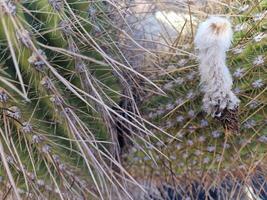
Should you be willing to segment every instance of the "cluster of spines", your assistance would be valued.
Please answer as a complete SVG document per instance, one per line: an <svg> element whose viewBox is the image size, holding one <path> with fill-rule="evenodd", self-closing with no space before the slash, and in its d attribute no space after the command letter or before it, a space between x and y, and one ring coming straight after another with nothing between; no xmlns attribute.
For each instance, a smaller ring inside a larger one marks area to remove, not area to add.
<svg viewBox="0 0 267 200"><path fill-rule="evenodd" d="M57 186L59 198L64 199L64 191L70 186L64 183L65 176L73 179L71 184L80 184L75 175L66 170L58 161L54 160L53 151L54 141L50 140L43 136L43 126L41 121L52 120L52 126L48 121L49 126L53 127L49 130L52 138L53 128L55 128L58 137L62 136L71 142L64 148L68 148L79 158L74 160L83 160L81 163L87 167L87 170L81 170L82 175L89 174L90 184L97 195L103 198L104 193L109 189L105 186L100 188L99 184L107 184L111 186L119 185L119 187L123 187L121 183L115 177L108 163L112 163L119 168L122 173L123 169L120 164L116 161L114 153L110 153L106 144L102 145L94 136L100 133L92 133L87 124L79 117L88 115L81 114L80 110L72 107L69 100L66 97L70 96L77 99L86 107L89 114L93 113L91 118L100 118L93 112L99 113L103 121L99 122L95 121L101 127L104 123L110 131L115 131L112 119L115 115L119 116L115 111L105 104L106 99L112 102L111 98L100 88L95 88L95 83L99 85L98 81L90 72L84 61L94 62L108 66L104 62L82 55L77 44L83 44L82 48L86 44L101 53L101 48L91 39L88 30L85 29L86 25L82 24L80 19L76 13L63 1L52 1L48 0L49 5L45 4L46 1L35 2L30 5L25 4L15 3L11 1L4 1L0 3L1 15L1 22L4 28L1 31L1 37L6 39L9 44L9 50L14 52L12 59L15 65L19 66L24 77L29 83L30 93L21 95L26 99L30 98L35 99L35 94L38 99L31 101L37 104L36 109L20 110L20 103L3 112L2 118L6 112L8 116L14 120L17 125L21 124L21 127L15 127L22 133L36 131L36 127L40 128L39 134L30 135L26 134L32 145L37 147L36 155L44 155L38 159L44 166L47 161L52 164L63 182L59 181L58 178L54 178L51 170L48 180ZM58 72L62 69L54 65L51 55L56 55L55 58L57 59L57 53L64 54L63 58L73 60L75 65L70 70L74 71L76 76L80 78L82 90L75 86ZM44 33L39 32L26 23L26 17L24 11L28 5L37 10L32 21L33 24L39 26L38 22L45 19L44 24L41 25ZM80 186L67 195L83 195L87 196L93 193L88 187ZM27 122L20 122L21 117L25 112L33 118L44 117L33 122L38 123L37 127L33 126ZM1 90L1 102L5 102L8 99L6 93ZM48 39L47 43L52 45L46 45L39 41L43 39L38 35L41 34ZM109 142L112 146L116 146L116 138ZM90 8L90 6L87 1L82 3ZM111 133L110 137L116 137L115 133ZM73 23L79 24L73 28ZM104 99L98 94L99 90ZM45 113L36 113L40 110ZM45 9L45 12L37 11ZM16 186L12 185L14 191ZM94 13L90 12L90 17ZM54 50L56 54L51 54ZM20 54L20 58L15 56ZM20 84L24 88L25 84ZM41 95L40 100L37 95ZM75 165L71 161L70 165ZM34 163L31 164L34 169ZM53 13L50 17L49 13ZM73 21L69 20L73 17ZM121 116L121 120L125 119ZM46 172L50 171L46 168Z"/></svg>
<svg viewBox="0 0 267 200"><path fill-rule="evenodd" d="M140 152L139 148L135 147L133 153L133 162L129 162L131 167L135 170L135 165L145 165L140 172L141 176L151 173L161 176L165 168L166 174L178 177L183 173L189 177L189 173L193 171L197 171L201 172L206 171L210 172L219 170L249 166L252 164L251 159L260 159L266 156L266 150L263 149L267 142L265 112L267 106L263 103L266 99L264 93L266 90L266 76L264 70L266 63L266 56L263 55L266 50L266 16L266 6L261 1L261 5L249 6L242 12L241 21L247 21L246 27L241 25L237 16L233 21L235 34L233 46L227 54L229 68L233 76L234 83L234 87L233 91L241 100L240 118L239 123L241 124L240 131L238 136L231 136L226 141L225 137L226 133L216 120L207 117L201 108L201 99L202 95L199 89L199 77L196 73L194 78L190 80L191 75L198 70L195 68L196 60L185 56L177 58L182 60L176 64L166 67L166 72L161 81L158 81L160 72L153 77L166 92L168 97L149 94L143 107L143 112L147 114L146 117L152 120L165 130L177 137L175 140L162 136L163 143L154 142L155 146L163 151L161 152L169 157L168 161L163 156L153 153L152 149L148 148L151 152L152 156L148 156ZM157 162L152 159L153 157Z"/></svg>

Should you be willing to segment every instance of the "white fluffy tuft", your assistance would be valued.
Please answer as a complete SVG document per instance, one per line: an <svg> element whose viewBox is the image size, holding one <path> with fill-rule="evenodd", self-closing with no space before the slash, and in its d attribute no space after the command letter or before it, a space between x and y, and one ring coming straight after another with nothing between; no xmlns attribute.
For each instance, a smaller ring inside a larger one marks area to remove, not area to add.
<svg viewBox="0 0 267 200"><path fill-rule="evenodd" d="M232 91L232 84L233 84L231 75L226 65L226 52L229 48L231 44L232 36L232 31L230 22L227 19L219 17L211 17L199 25L196 35L195 40L196 49L198 50L199 63L199 69L201 77L201 81L202 89L204 93L203 104L204 110L209 114L220 117L221 113L225 108L233 110L237 108L239 104L239 100Z"/></svg>
<svg viewBox="0 0 267 200"><path fill-rule="evenodd" d="M196 48L200 50L204 50L208 48L220 48L220 49L225 51L230 47L233 33L232 31L231 24L226 18L216 17L210 17L199 25L198 30L195 37L195 42Z"/></svg>

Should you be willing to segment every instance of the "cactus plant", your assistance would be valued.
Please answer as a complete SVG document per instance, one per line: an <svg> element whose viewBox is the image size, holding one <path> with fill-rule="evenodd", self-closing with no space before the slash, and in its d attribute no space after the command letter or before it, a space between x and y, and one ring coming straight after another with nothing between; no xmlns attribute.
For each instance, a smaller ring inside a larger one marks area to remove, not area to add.
<svg viewBox="0 0 267 200"><path fill-rule="evenodd" d="M184 26L180 26L179 36L168 52L154 52L154 47L163 46L160 40L157 45L131 33L135 31L121 13L121 1L81 1L52 0L20 1L0 0L0 174L0 196L4 199L85 199L204 199L208 197L216 199L243 199L249 196L262 199L266 198L266 146L267 142L266 111L266 16L267 4L264 0L259 2L249 1L244 5L237 1L228 1L212 12L230 13L235 37L227 57L227 65L233 77L233 91L240 100L239 113L240 131L235 134L226 134L225 129L214 118L206 115L202 108L202 93L199 85L198 64L192 43L196 24L191 21L193 17L204 19L203 15L194 12L188 3L188 17L191 29L188 34L183 34ZM128 31L121 30L117 22L122 22ZM150 59L148 66L144 66L143 59ZM182 53L176 54L176 46Z"/></svg>
<svg viewBox="0 0 267 200"><path fill-rule="evenodd" d="M1 85L0 93L1 115L1 137L0 141L1 163L0 172L1 196L11 196L16 199L86 199L97 198L104 199L110 196L110 190L125 190L121 180L134 180L124 169L120 163L120 149L117 144L118 136L118 122L131 126L134 130L145 134L149 132L138 117L137 108L128 112L119 103L121 96L127 97L127 101L131 102L131 95L130 84L126 80L128 72L149 82L145 77L122 63L110 57L109 52L113 51L113 43L114 38L107 14L107 5L100 2L44 0L38 1L19 1L1 0L0 5L1 26L0 31L1 45Z"/></svg>
<svg viewBox="0 0 267 200"><path fill-rule="evenodd" d="M135 147L126 165L132 173L142 181L149 194L139 192L135 199L250 199L267 199L266 182L266 107L266 6L266 1L254 2L250 1L243 5L236 1L228 1L217 14L229 16L233 27L234 37L230 49L227 53L227 65L233 78L233 91L240 100L239 112L234 114L233 119L227 114L228 119L218 117L224 124L208 115L203 108L202 99L207 90L201 91L198 66L202 65L202 72L209 69L208 63L216 64L213 59L217 59L215 54L207 59L203 66L192 53L196 56L193 44L186 45L195 38L189 34L180 35L180 42L176 45L181 47L184 51L170 60L163 58L161 68L165 67L164 72L155 69L150 78L158 83L166 91L167 96L152 94L147 95L146 100L143 104L143 111L147 118L166 131L180 140L175 140L162 135L160 139L164 142L155 141L151 143L159 148L164 155L159 154L149 147L147 149L147 154L142 153L139 148ZM217 45L212 39L213 36L209 35L206 30L201 30L206 33L198 37L197 48L203 48L203 56L210 56L211 51L204 48L209 45ZM240 130L235 133L226 129L225 122L232 127L236 127L237 120L240 124ZM206 17L192 11L192 17L200 18L197 24L201 23ZM229 38L223 38L221 42L226 44ZM198 26L194 26L192 32L196 33ZM214 47L214 51L220 51L218 46ZM206 82L213 78L205 76ZM254 182L258 178L263 181L258 180L259 185Z"/></svg>

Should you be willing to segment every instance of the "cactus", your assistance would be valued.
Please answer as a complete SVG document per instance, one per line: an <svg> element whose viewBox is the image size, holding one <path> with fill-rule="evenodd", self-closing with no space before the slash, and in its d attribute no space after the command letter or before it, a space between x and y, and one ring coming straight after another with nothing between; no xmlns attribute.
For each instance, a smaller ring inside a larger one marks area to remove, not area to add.
<svg viewBox="0 0 267 200"><path fill-rule="evenodd" d="M124 107L119 105L120 100L123 96L131 101L130 83L125 80L129 71L134 75L149 82L148 78L109 56L113 50L114 32L107 16L107 5L100 2L52 0L20 1L1 0L0 5L1 70L0 93L1 122L0 151L1 158L0 171L1 194L4 198L9 196L15 199L107 199L110 195L110 190L119 191L126 191L123 182L127 180L135 181L132 177L120 164L120 148L118 144L118 123L132 126L135 132L149 133L137 112L139 108L129 111ZM125 95L123 90L128 91Z"/></svg>
<svg viewBox="0 0 267 200"><path fill-rule="evenodd" d="M223 125L204 112L202 104L203 95L199 86L198 63L192 42L196 25L191 19L198 15L189 8L187 15L190 22L190 31L183 35L184 26L180 26L179 35L171 46L162 45L165 38L154 43L134 34L135 30L121 14L122 1L76 1L54 0L20 1L0 0L0 171L0 197L4 199L178 199L192 199L215 198L234 199L252 197L266 198L266 146L267 142L266 111L266 15L267 5L266 1L255 2L251 1L236 10L240 6L238 1L230 1L228 6L221 5L211 11L233 14L232 20L234 35L232 45L227 53L227 65L233 78L233 86L232 90L240 101L238 115L240 130L234 134L228 133L229 124L227 116L237 122L236 111L219 118ZM148 59L148 68L142 61ZM141 23L136 26L142 27L146 23ZM164 51L155 52L162 47ZM211 13L209 6L206 12Z"/></svg>
<svg viewBox="0 0 267 200"><path fill-rule="evenodd" d="M220 117L209 116L205 111L212 112L211 107L205 109L203 103L207 103L207 99L202 101L203 97L209 92L214 85L210 85L201 90L201 81L211 81L212 77L200 77L209 70L209 63L216 64L216 52L204 62L198 61L194 55L198 55L194 48L200 49L200 56L210 56L211 51L204 48L209 47L219 53L220 44L213 41L206 25L209 21L202 25L202 33L196 33L199 27L193 25L193 32L196 37L196 47L191 41L195 39L190 37L190 31L184 35L180 34L177 46L181 47L183 51L179 55L168 60L171 56L161 59L161 71L154 69L154 74L150 75L151 79L158 83L168 96L149 94L145 97L146 101L142 104L142 110L147 119L177 138L174 139L158 134L162 142L153 140L152 144L161 150L162 154L157 154L150 145L146 149L146 154L136 146L133 150L131 156L126 157L128 161L126 165L136 177L140 179L148 194L134 191L136 199L261 199L267 199L266 176L266 135L267 131L266 116L266 25L266 1L256 2L251 1L244 5L240 5L236 0L221 8L220 13L229 15L233 28L234 35L230 49L226 53L226 62L231 74L222 74L225 79L233 77L233 96L237 105L240 98L239 112L236 107L231 111L223 111ZM192 11L192 17L200 18L197 25L206 20L206 16L201 18L199 14ZM224 34L221 38L221 45L227 45L229 38L223 38ZM210 22L214 20L219 22L221 18L211 18ZM236 131L238 122L241 130ZM254 184L255 179L258 179L258 184ZM213 82L219 81L218 76ZM197 70L199 65L202 71ZM230 9L232 5L235 9ZM214 66L210 66L212 70Z"/></svg>

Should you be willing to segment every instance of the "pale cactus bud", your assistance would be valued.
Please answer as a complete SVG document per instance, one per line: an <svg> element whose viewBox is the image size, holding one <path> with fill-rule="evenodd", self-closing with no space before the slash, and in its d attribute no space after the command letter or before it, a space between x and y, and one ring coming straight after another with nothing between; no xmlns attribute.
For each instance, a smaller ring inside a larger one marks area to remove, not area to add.
<svg viewBox="0 0 267 200"><path fill-rule="evenodd" d="M19 108L15 106L13 106L9 108L7 112L7 115L12 118L19 120L21 117L21 112Z"/></svg>
<svg viewBox="0 0 267 200"><path fill-rule="evenodd" d="M0 88L0 102L5 103L3 102L7 102L8 98L8 94L7 93L4 89Z"/></svg>
<svg viewBox="0 0 267 200"><path fill-rule="evenodd" d="M40 49L39 48L37 53L35 52L33 52L31 56L28 58L28 62L36 68L37 70L42 72L43 70L44 72L46 65L45 67L45 62L40 58L47 59L46 54L45 56L45 52Z"/></svg>
<svg viewBox="0 0 267 200"><path fill-rule="evenodd" d="M34 130L33 129L32 125L28 122L23 122L22 124L21 131L24 133L30 133Z"/></svg>

